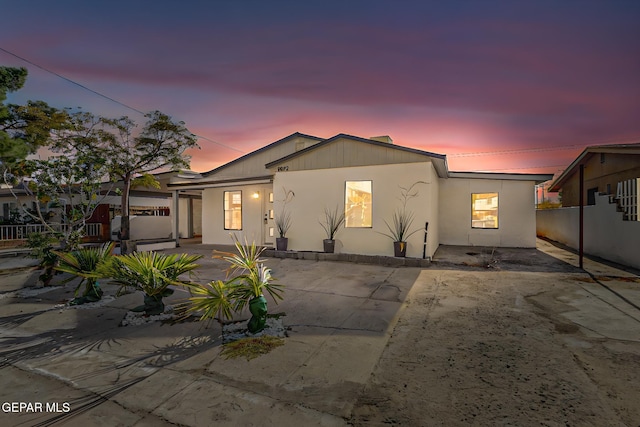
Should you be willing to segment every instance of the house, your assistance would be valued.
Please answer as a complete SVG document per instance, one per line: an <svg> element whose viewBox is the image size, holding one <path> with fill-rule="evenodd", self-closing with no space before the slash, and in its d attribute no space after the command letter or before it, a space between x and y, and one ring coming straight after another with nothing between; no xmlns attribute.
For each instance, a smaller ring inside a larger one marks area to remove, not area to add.
<svg viewBox="0 0 640 427"><path fill-rule="evenodd" d="M173 206L176 202L171 199L175 193L166 189L171 177L189 175L188 172L163 172L154 174L161 188L135 187L130 193L131 236L133 240L162 239L174 238L174 219L177 219L179 237L192 237L201 235L201 201L200 192L181 192L177 203L179 215L174 212ZM21 184L12 189L5 185L0 188L0 241L22 240L31 232L43 229L23 210L28 209L35 211L36 207L34 198ZM112 224L120 224L117 220L121 214L121 197L117 190L122 188L122 182L104 183L100 192L100 203L87 221L87 236L93 240L105 241L117 239L117 229L112 229ZM54 221L61 222L57 208L44 204L40 208L52 217Z"/></svg>
<svg viewBox="0 0 640 427"><path fill-rule="evenodd" d="M565 244L577 250L583 249L584 254L591 255L640 269L640 253L637 249L637 243L640 238L640 217L638 213L638 190L640 186L640 143L587 147L550 186L550 191L561 192L562 208L540 210L536 212L537 235ZM582 186L582 209L580 194Z"/></svg>
<svg viewBox="0 0 640 427"><path fill-rule="evenodd" d="M595 196L600 193L617 197L619 192L623 191L624 181L633 180L640 178L640 143L634 144L624 144L588 146L550 186L549 192L562 192L562 203L563 207L579 206L580 198L580 178L579 170L582 165L584 176L583 189L584 205L595 205Z"/></svg>
<svg viewBox="0 0 640 427"><path fill-rule="evenodd" d="M535 247L534 184L550 179L552 175L463 172L449 172L445 155L395 145L389 136L374 137L369 139L343 134L326 139L300 133L294 133L208 172L188 177L174 177L167 187L177 194L186 191L202 191L202 242L206 244L230 244L229 233L236 233L260 244L274 246L277 235L275 218L287 211L292 221L288 234L290 251L322 251L325 233L320 224L326 209L344 211L347 220L336 236L336 252L371 255L393 255L393 249L387 225L393 225L393 215L406 201L406 211L411 213L413 220L410 231L414 232L407 240L407 257L432 257L440 244L521 247ZM425 230L428 223L426 241L424 248Z"/></svg>

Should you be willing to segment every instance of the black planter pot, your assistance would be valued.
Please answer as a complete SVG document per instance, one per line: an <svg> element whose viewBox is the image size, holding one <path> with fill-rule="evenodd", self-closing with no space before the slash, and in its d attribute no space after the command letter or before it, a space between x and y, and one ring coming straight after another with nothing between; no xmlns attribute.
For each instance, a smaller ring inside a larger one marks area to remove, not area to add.
<svg viewBox="0 0 640 427"><path fill-rule="evenodd" d="M401 242L395 241L394 243L393 241L394 247L394 256L397 257L406 257L407 242Z"/></svg>
<svg viewBox="0 0 640 427"><path fill-rule="evenodd" d="M288 238L284 237L279 237L281 238L276 238L276 249L279 251L286 251L288 246Z"/></svg>
<svg viewBox="0 0 640 427"><path fill-rule="evenodd" d="M335 247L335 240L331 239L324 239L323 242L323 248L325 253L334 253Z"/></svg>

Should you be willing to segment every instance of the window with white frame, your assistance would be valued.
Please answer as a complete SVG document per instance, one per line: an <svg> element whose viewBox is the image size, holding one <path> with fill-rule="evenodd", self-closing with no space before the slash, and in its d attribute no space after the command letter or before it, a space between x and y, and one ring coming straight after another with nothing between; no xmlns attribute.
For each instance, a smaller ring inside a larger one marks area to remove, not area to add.
<svg viewBox="0 0 640 427"><path fill-rule="evenodd" d="M498 193L472 193L472 228L489 229L498 229Z"/></svg>
<svg viewBox="0 0 640 427"><path fill-rule="evenodd" d="M345 192L345 227L352 228L368 228L372 227L372 181L346 181Z"/></svg>
<svg viewBox="0 0 640 427"><path fill-rule="evenodd" d="M224 230L242 230L242 191L224 191Z"/></svg>

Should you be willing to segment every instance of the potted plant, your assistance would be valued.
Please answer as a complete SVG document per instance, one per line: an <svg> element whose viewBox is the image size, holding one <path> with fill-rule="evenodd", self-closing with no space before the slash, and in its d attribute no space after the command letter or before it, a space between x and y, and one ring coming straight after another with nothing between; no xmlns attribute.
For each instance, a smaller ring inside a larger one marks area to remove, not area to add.
<svg viewBox="0 0 640 427"><path fill-rule="evenodd" d="M278 231L279 237L276 238L276 249L279 251L286 251L288 247L288 239L286 235L291 225L291 217L289 212L283 209L282 214L276 215L274 220Z"/></svg>
<svg viewBox="0 0 640 427"><path fill-rule="evenodd" d="M144 311L146 315L154 315L163 313L165 308L163 298L173 294L173 290L168 285L184 285L190 282L179 278L182 274L194 271L199 265L194 263L203 256L199 255L179 254L163 254L152 252L138 252L112 258L112 262L106 263L101 273L111 277L117 283L122 286L117 294L121 294L128 286L144 292L144 304L133 309L132 311L140 312Z"/></svg>
<svg viewBox="0 0 640 427"><path fill-rule="evenodd" d="M277 228L279 237L276 240L276 249L279 251L286 251L288 247L288 239L286 234L291 226L292 221L290 213L287 209L287 204L290 203L295 195L294 192L283 187L284 197L281 201L283 205L281 213L276 215L274 220Z"/></svg>
<svg viewBox="0 0 640 427"><path fill-rule="evenodd" d="M324 221L320 221L320 224L326 232L327 238L323 240L323 248L325 253L333 253L335 249L335 240L334 238L338 231L340 226L344 224L345 218L344 211L339 210L338 205L333 212L325 207L324 214Z"/></svg>
<svg viewBox="0 0 640 427"><path fill-rule="evenodd" d="M78 277L82 278L75 289L75 297L70 303L70 305L77 305L100 300L103 294L103 292L97 280L102 277L98 271L103 263L109 262L114 245L114 242L107 242L99 247L83 248L70 252L51 251L58 257L58 264L55 268L57 271L69 273L73 276L60 283L66 283ZM81 297L78 295L83 284L85 284L84 290Z"/></svg>
<svg viewBox="0 0 640 427"><path fill-rule="evenodd" d="M268 293L276 303L282 299L282 286L273 282L271 271L260 257L265 248L258 248L253 242L250 246L245 240L244 246L234 235L233 239L238 253L219 253L214 257L226 260L230 265L227 271L229 279L225 281L213 281L204 285L193 283L187 284L192 294L185 312L202 312L200 320L217 317L220 322L223 317L231 320L233 311L240 311L248 305L252 316L247 324L248 332L257 333L264 329L268 312L267 301L264 294Z"/></svg>
<svg viewBox="0 0 640 427"><path fill-rule="evenodd" d="M384 221L389 233L380 233L394 240L393 241L395 257L406 257L407 239L412 235L419 231L419 229L410 231L414 218L414 213L407 210L407 202L418 195L418 190L412 190L419 184L425 184L425 181L417 181L407 188L400 186L401 192L399 199L402 202L401 207L396 210L393 215L391 225L388 221Z"/></svg>
<svg viewBox="0 0 640 427"><path fill-rule="evenodd" d="M392 224L389 224L385 219L385 223L390 233L381 233L384 235L392 239L394 247L394 257L405 257L406 255L407 242L405 241L419 230L409 231L414 218L413 213L399 208L393 215Z"/></svg>

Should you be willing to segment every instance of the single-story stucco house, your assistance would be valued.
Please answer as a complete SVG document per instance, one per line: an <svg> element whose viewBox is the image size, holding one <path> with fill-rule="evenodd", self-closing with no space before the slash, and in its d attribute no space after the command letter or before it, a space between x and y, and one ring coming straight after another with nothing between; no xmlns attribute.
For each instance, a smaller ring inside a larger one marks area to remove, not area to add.
<svg viewBox="0 0 640 427"><path fill-rule="evenodd" d="M535 247L536 232L534 198L534 185L551 179L553 175L465 172L448 171L446 156L393 144L388 136L365 138L342 134L326 139L299 133L295 133L205 173L173 178L167 187L174 192L175 201L180 191L202 190L202 243L207 244L230 244L230 232L263 245L274 246L278 234L274 219L286 211L291 217L291 227L286 235L289 239L288 250L307 251L322 251L325 232L320 223L326 210L345 212L346 222L336 235L336 252L370 255L393 255L392 239L384 235L389 233L387 224L393 224L393 215L403 204L403 191L407 211L413 215L412 231L418 230L407 239L407 257L431 257L440 244L504 247ZM424 246L425 226L428 222L426 250Z"/></svg>

